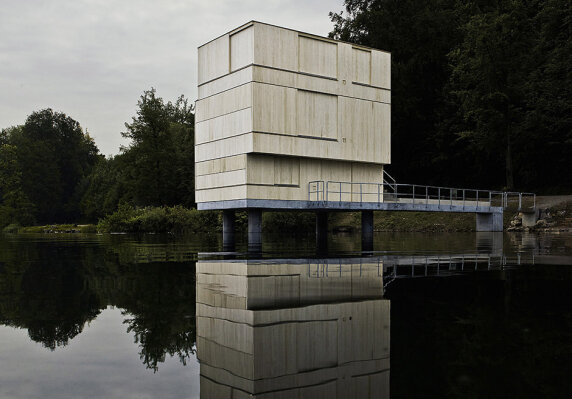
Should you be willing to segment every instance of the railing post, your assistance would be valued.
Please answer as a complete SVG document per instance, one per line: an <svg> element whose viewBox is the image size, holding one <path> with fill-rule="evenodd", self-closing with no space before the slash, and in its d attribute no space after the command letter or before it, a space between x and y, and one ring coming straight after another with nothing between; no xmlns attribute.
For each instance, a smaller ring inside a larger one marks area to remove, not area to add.
<svg viewBox="0 0 572 399"><path fill-rule="evenodd" d="M478 211L479 203L478 205L479 199L479 191L477 188L476 193L476 208Z"/></svg>
<svg viewBox="0 0 572 399"><path fill-rule="evenodd" d="M364 202L363 201L363 196L362 183L359 183L360 187L360 203Z"/></svg>
<svg viewBox="0 0 572 399"><path fill-rule="evenodd" d="M340 192L339 201L341 204L342 198L342 182L339 182L339 188ZM350 199L351 201L351 198Z"/></svg>
<svg viewBox="0 0 572 399"><path fill-rule="evenodd" d="M415 202L415 185L413 185L412 198L412 203L414 206Z"/></svg>
<svg viewBox="0 0 572 399"><path fill-rule="evenodd" d="M377 186L378 194L377 192L378 196L378 205L380 202L380 194L381 188L380 190L381 185L379 183Z"/></svg>
<svg viewBox="0 0 572 399"><path fill-rule="evenodd" d="M452 207L453 201L453 189L451 188L449 188L450 194L450 207Z"/></svg>
<svg viewBox="0 0 572 399"><path fill-rule="evenodd" d="M463 189L463 211L465 207L465 200L466 196L465 189Z"/></svg>
<svg viewBox="0 0 572 399"><path fill-rule="evenodd" d="M441 192L441 188L439 186L438 191L438 208L440 208L440 203L441 201L440 196Z"/></svg>
<svg viewBox="0 0 572 399"><path fill-rule="evenodd" d="M326 181L325 184L325 201L328 202L329 188L329 181Z"/></svg>
<svg viewBox="0 0 572 399"><path fill-rule="evenodd" d="M492 205L492 193L493 192L489 191L489 207L493 206Z"/></svg>
<svg viewBox="0 0 572 399"><path fill-rule="evenodd" d="M428 186L426 186L425 189L425 193L426 207L428 204L428 198L429 200L428 193Z"/></svg>
<svg viewBox="0 0 572 399"><path fill-rule="evenodd" d="M522 193L519 193L519 203L518 210L521 210L522 208Z"/></svg>

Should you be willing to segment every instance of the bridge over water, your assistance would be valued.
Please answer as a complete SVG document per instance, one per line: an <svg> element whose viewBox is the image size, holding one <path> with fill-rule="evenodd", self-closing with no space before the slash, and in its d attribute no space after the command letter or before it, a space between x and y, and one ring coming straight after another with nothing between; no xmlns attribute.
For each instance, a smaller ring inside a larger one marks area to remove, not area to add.
<svg viewBox="0 0 572 399"><path fill-rule="evenodd" d="M536 220L536 195L531 193L445 187L409 184L399 184L384 171L383 183L363 183L319 180L308 182L307 200L280 200L254 199L219 201L211 206L207 203L200 204L199 209L223 209L223 243L230 250L234 245L234 209L248 209L248 236L249 248L254 251L261 250L262 212L271 210L293 211L312 211L316 213L316 236L318 247L324 248L327 241L328 221L328 213L346 211L361 212L362 249L367 251L373 248L374 211L446 212L451 213L474 213L476 217L476 232L503 232L503 214L506 209L524 214L523 224L533 225Z"/></svg>

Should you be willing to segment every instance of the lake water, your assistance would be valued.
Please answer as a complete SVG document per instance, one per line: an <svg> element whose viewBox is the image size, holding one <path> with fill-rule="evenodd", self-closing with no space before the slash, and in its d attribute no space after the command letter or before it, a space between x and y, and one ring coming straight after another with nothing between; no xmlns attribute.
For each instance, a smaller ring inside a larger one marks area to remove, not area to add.
<svg viewBox="0 0 572 399"><path fill-rule="evenodd" d="M327 252L317 254L313 237L264 238L262 253L247 254L245 242L239 240L236 253L222 253L220 237L206 235L185 237L109 235L24 235L0 237L0 398L428 398L571 398L572 388L572 234L546 235L488 233L420 234L375 233L374 252L361 252L359 235L330 235Z"/></svg>

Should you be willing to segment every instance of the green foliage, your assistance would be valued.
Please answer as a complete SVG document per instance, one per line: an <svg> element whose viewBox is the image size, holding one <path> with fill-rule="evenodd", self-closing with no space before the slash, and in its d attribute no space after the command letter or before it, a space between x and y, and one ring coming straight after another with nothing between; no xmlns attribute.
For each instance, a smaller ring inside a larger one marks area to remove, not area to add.
<svg viewBox="0 0 572 399"><path fill-rule="evenodd" d="M497 186L504 184L510 190L514 190L513 147L518 144L517 139L522 136L519 124L521 114L524 84L530 54L528 50L531 46L530 21L527 17L525 4L518 2L501 2L498 7L470 16L462 29L465 39L448 55L453 66L449 83L447 88L458 105L458 111L466 130L458 133L460 138L467 141L468 149L486 161L487 165L495 170L505 170L505 179L494 182Z"/></svg>
<svg viewBox="0 0 572 399"><path fill-rule="evenodd" d="M448 176L438 175L429 167L438 156L434 139L440 119L439 111L444 101L442 90L449 77L447 55L451 49L460 39L455 0L345 0L346 13L329 13L335 27L329 35L334 38L366 45L391 52L392 127L392 164L390 173L401 182L436 184L448 184Z"/></svg>
<svg viewBox="0 0 572 399"><path fill-rule="evenodd" d="M83 233L81 234L97 233L96 226L91 224L84 225L70 224L59 224L55 225L47 225L31 226L19 227L18 233L31 234L60 233Z"/></svg>
<svg viewBox="0 0 572 399"><path fill-rule="evenodd" d="M217 231L219 223L218 212L198 211L195 209L188 209L181 206L167 207L154 207L136 208L127 204L122 204L117 211L101 219L97 227L98 231L103 232L122 232L145 233L161 233L210 232Z"/></svg>
<svg viewBox="0 0 572 399"><path fill-rule="evenodd" d="M34 211L34 206L29 199L23 190L22 178L22 174L17 157L17 148L9 144L0 144L0 227L15 223L18 224L28 224L33 223L34 219L33 213Z"/></svg>
<svg viewBox="0 0 572 399"><path fill-rule="evenodd" d="M13 234L18 233L21 227L20 225L13 223L4 227L2 231L3 231L3 233Z"/></svg>
<svg viewBox="0 0 572 399"><path fill-rule="evenodd" d="M80 217L78 196L82 195L78 192L79 184L90 172L98 157L98 150L90 136L83 132L78 122L62 113L55 112L49 108L33 113L28 117L24 125L7 129L2 132L2 165L0 165L0 174L13 176L2 180L2 207L14 209L15 218L23 224L29 224L34 218L39 222L67 221L76 220Z"/></svg>
<svg viewBox="0 0 572 399"><path fill-rule="evenodd" d="M125 123L127 131L121 134L131 140L129 146L122 149L122 153L113 157L107 158L100 157L91 174L82 181L83 193L80 204L82 212L87 220L96 220L110 214L110 224L120 231L148 231L178 229L177 224L170 227L154 225L159 220L163 220L167 215L147 214L148 219L139 221L144 224L139 228L125 226L112 222L111 214L118 211L115 217L120 221L130 219L123 214L127 208L118 209L120 203L128 204L132 207L173 207L178 204L189 208L195 206L194 199L194 116L192 107L182 95L175 103L166 102L156 95L155 88L144 92L138 103L137 115L133 119L131 124Z"/></svg>
<svg viewBox="0 0 572 399"><path fill-rule="evenodd" d="M265 212L263 215L263 231L270 233L294 233L298 234L302 231L310 232L314 233L315 221L315 216L313 212Z"/></svg>
<svg viewBox="0 0 572 399"><path fill-rule="evenodd" d="M554 0L523 2L511 0L492 1L416 0L345 0L346 13L330 13L334 28L330 35L337 38L392 51L392 174L404 182L418 182L455 186L513 188L520 190L569 191L572 186L572 174L567 172L572 162L572 28L572 3L566 0Z"/></svg>
<svg viewBox="0 0 572 399"><path fill-rule="evenodd" d="M127 131L121 135L131 140L129 147L123 149L124 162L123 169L126 176L126 187L134 205L143 206L156 206L165 205L172 206L178 204L190 207L194 206L194 118L193 109L184 96L180 96L174 104L170 102L165 103L162 98L156 96L155 88L144 92L138 103L137 115L130 124L125 124Z"/></svg>
<svg viewBox="0 0 572 399"><path fill-rule="evenodd" d="M85 178L81 183L83 195L80 201L80 206L83 216L90 221L94 221L114 212L117 208L119 203L127 201L129 197L125 187L125 179L122 165L123 161L122 154L117 156L106 158L100 157L94 167L90 175Z"/></svg>

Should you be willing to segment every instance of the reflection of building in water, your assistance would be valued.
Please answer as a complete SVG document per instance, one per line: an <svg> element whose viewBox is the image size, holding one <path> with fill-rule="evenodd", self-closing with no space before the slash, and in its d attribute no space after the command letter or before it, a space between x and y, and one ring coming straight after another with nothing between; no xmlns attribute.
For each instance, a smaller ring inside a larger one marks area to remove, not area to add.
<svg viewBox="0 0 572 399"><path fill-rule="evenodd" d="M198 261L197 266L197 351L200 362L201 386L201 398L240 398L244 397L271 398L389 398L389 318L390 312L389 301L383 299L383 274L379 259L333 259L324 262L293 260L269 261Z"/></svg>

